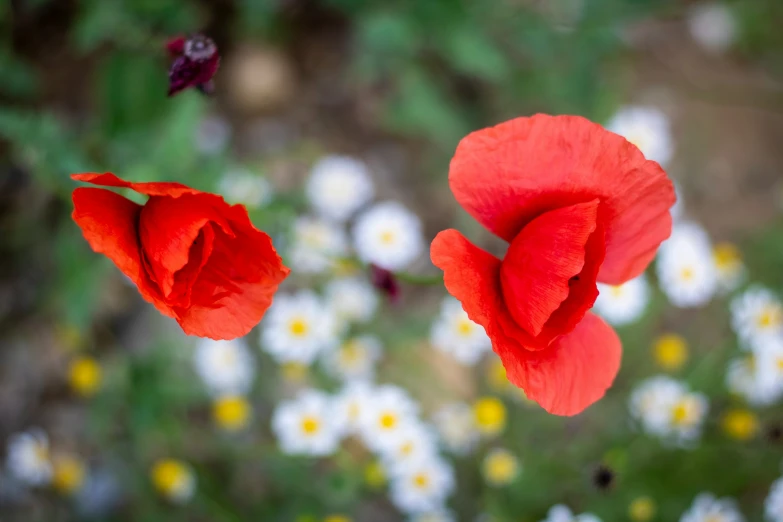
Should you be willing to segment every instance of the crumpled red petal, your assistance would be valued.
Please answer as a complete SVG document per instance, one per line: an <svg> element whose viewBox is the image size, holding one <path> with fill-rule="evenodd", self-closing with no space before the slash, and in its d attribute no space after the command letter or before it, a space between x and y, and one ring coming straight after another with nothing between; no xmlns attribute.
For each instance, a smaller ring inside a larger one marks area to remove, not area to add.
<svg viewBox="0 0 783 522"><path fill-rule="evenodd" d="M599 198L606 210L606 255L597 280L610 284L620 284L639 275L653 258L660 243L669 236L671 229L669 209L676 201L673 186L659 165L644 158L638 148L623 138L581 117L538 115L528 118L519 118L472 133L461 141L451 162L449 177L451 189L460 205L488 229L509 242L536 216L553 209Z"/></svg>
<svg viewBox="0 0 783 522"><path fill-rule="evenodd" d="M119 178L112 173L88 173L72 174L71 178L78 181L86 182L102 186L122 188L128 188L145 195L152 196L163 196L178 197L184 194L202 194L202 192L191 188L179 183L173 182L158 182L136 183L126 181Z"/></svg>
<svg viewBox="0 0 783 522"><path fill-rule="evenodd" d="M573 331L559 338L546 350L534 352L521 352L501 343L497 351L503 363L510 381L524 390L528 398L537 402L549 413L566 416L575 415L603 397L606 391L612 384L619 370L622 352L620 339L612 328L599 317L588 312Z"/></svg>
<svg viewBox="0 0 783 522"><path fill-rule="evenodd" d="M501 287L506 305L517 323L534 336L538 336L552 315L568 297L571 290L571 279L580 273L585 263L585 245L596 227L599 201L595 200L549 211L535 218L524 227L512 241L500 268Z"/></svg>
<svg viewBox="0 0 783 522"><path fill-rule="evenodd" d="M137 226L142 206L108 190L93 188L76 188L72 195L74 206L72 217L82 231L83 235L94 251L106 255L138 288L143 298L155 305L160 312L173 318L175 314L164 301L156 284L147 276L142 263Z"/></svg>

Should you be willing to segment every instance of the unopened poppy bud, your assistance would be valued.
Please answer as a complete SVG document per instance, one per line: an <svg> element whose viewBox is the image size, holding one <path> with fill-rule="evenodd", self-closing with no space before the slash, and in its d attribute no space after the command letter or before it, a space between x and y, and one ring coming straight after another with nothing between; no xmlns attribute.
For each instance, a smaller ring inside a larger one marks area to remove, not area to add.
<svg viewBox="0 0 783 522"><path fill-rule="evenodd" d="M174 60L169 71L169 96L191 87L195 87L205 94L212 94L214 87L212 79L219 67L220 57L217 47L212 39L201 34L197 34L186 38L181 36L172 39L167 42L166 47L169 54Z"/></svg>
<svg viewBox="0 0 783 522"><path fill-rule="evenodd" d="M400 286L393 272L371 263L370 268L370 275L371 281L374 287L387 295L391 302L397 302L400 297Z"/></svg>

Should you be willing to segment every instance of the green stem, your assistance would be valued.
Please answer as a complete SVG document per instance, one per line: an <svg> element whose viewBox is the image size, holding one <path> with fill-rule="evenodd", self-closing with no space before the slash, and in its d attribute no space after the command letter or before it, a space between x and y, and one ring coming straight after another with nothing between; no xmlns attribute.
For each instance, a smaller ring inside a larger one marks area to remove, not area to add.
<svg viewBox="0 0 783 522"><path fill-rule="evenodd" d="M443 274L431 275L416 275L403 272L399 272L394 274L400 281L410 284L422 286L435 286L443 284Z"/></svg>

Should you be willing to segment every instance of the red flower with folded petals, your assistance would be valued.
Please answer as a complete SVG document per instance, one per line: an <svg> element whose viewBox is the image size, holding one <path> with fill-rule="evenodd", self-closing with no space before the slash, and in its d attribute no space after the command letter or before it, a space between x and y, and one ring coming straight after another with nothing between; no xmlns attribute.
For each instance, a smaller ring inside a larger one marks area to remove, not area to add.
<svg viewBox="0 0 783 522"><path fill-rule="evenodd" d="M461 141L450 164L449 184L459 204L490 231L510 243L502 261L472 244L456 230L441 231L431 245L432 262L444 271L445 288L460 301L470 318L484 327L505 367L509 380L552 414L575 415L599 399L611 385L620 366L621 344L614 330L598 317L589 312L598 294L596 282L618 285L641 274L652 260L659 245L671 232L670 207L676 202L672 184L658 163L646 160L638 148L621 137L581 117L537 115L530 118L519 118L470 134Z"/></svg>
<svg viewBox="0 0 783 522"><path fill-rule="evenodd" d="M245 335L258 323L271 303L276 289L290 272L277 254L268 235L253 226L244 207L240 205L229 206L220 196L195 190L178 183L132 183L120 179L113 174L84 173L72 175L72 179L109 187L128 188L150 197L144 205L139 205L111 191L97 188L76 188L73 193L74 210L72 216L94 251L107 255L136 285L142 296L165 315L176 319L186 334L217 339L231 339Z"/></svg>

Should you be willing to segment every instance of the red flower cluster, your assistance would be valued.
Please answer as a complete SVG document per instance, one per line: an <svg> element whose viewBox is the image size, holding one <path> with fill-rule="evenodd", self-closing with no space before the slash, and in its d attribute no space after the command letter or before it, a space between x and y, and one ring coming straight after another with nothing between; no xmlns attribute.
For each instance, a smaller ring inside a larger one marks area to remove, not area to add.
<svg viewBox="0 0 783 522"><path fill-rule="evenodd" d="M623 138L579 116L539 116L520 118L470 134L460 142L450 166L449 181L453 194L462 207L489 230L510 244L502 261L471 243L456 230L441 231L431 245L432 262L444 271L445 288L460 301L470 318L484 327L506 369L509 380L549 412L562 415L575 415L603 396L612 383L621 363L621 344L614 330L597 316L588 312L598 295L596 281L617 285L641 274L653 258L660 243L671 234L670 208L675 202L674 188L659 164L645 159L640 150Z"/></svg>
<svg viewBox="0 0 783 522"><path fill-rule="evenodd" d="M150 197L144 205L139 205L111 191L97 188L76 188L73 193L74 210L72 215L93 250L106 255L134 282L143 297L165 315L175 318L187 334L218 339L231 339L245 335L258 323L270 305L277 287L290 272L276 252L268 235L253 226L244 207L240 205L229 206L220 196L198 191L178 183L129 183L111 174L73 174L72 179L109 187L128 188Z"/></svg>

